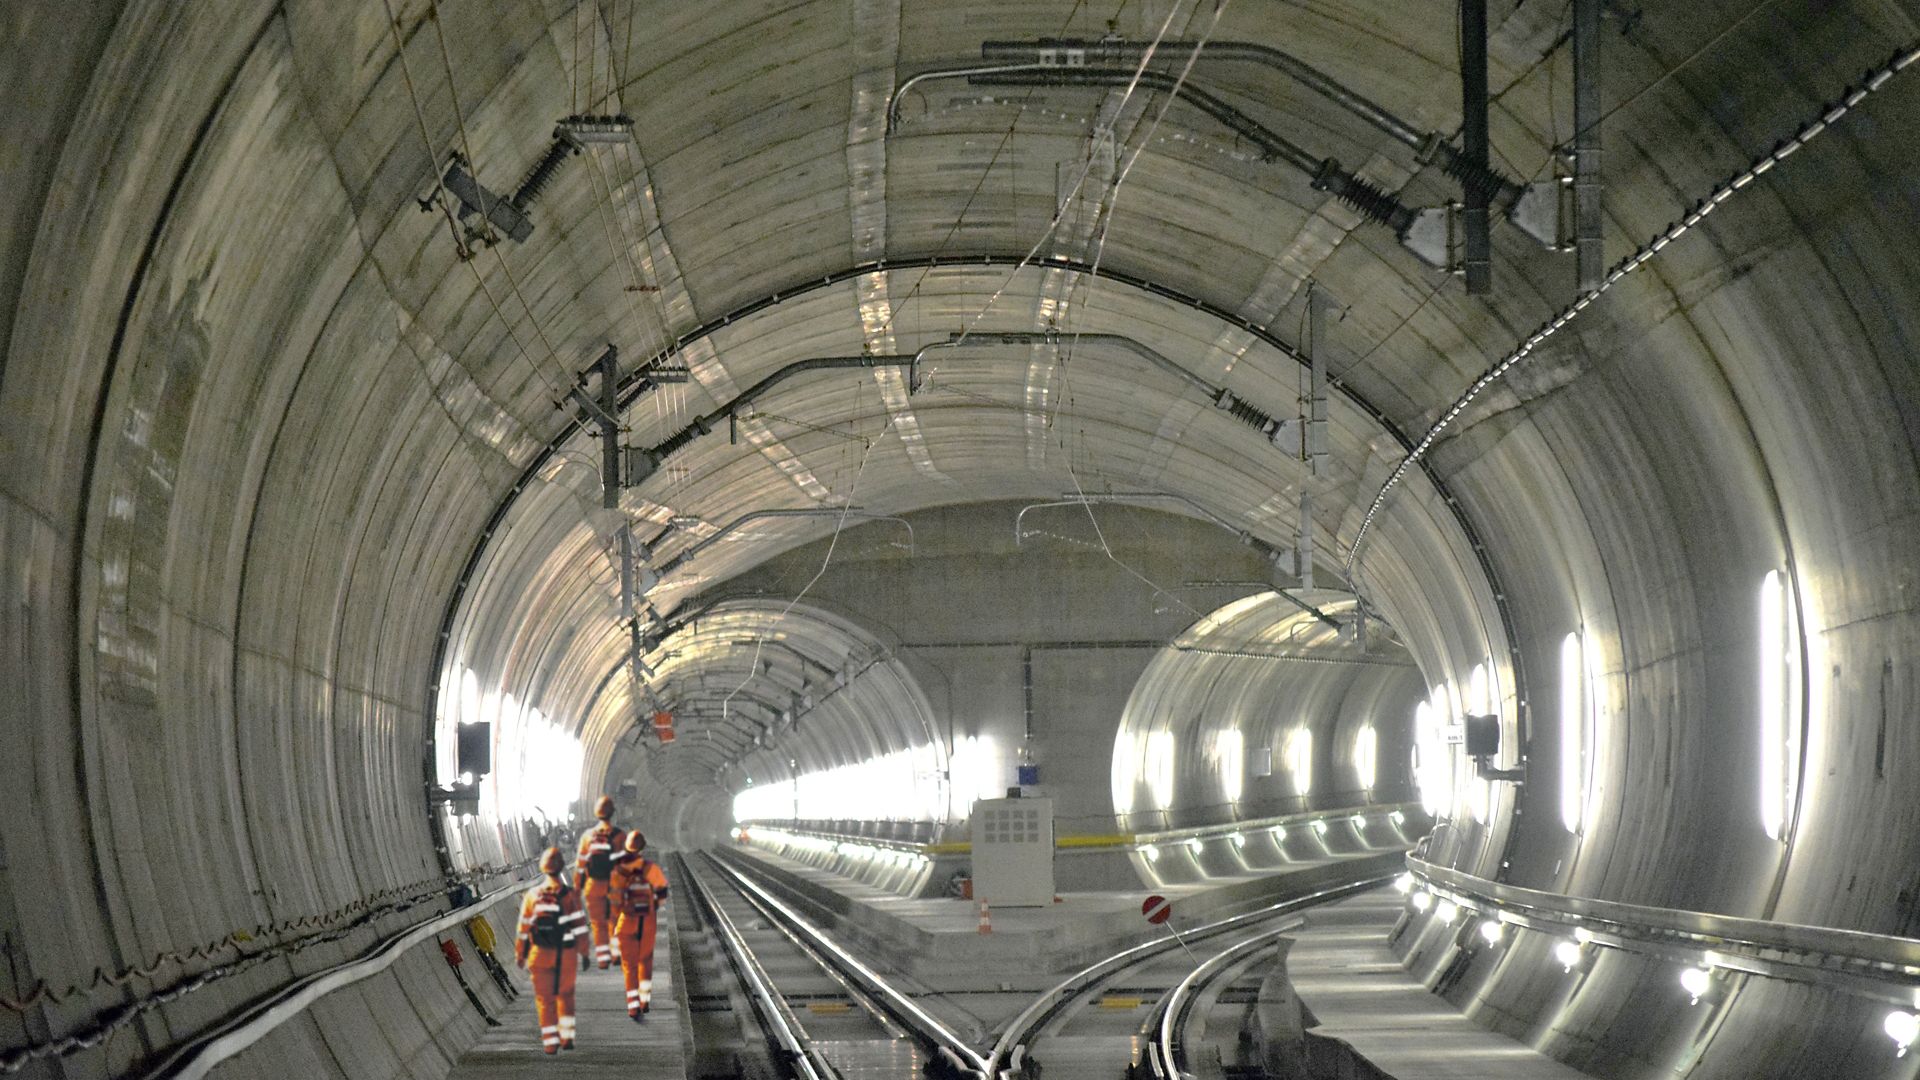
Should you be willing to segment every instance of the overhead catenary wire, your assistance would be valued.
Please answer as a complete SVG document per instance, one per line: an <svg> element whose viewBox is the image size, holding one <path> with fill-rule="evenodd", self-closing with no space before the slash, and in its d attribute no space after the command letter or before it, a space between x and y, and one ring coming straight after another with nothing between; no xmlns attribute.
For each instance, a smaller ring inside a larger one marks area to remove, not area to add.
<svg viewBox="0 0 1920 1080"><path fill-rule="evenodd" d="M1090 154L1065 196L1061 197L1055 212L1040 236L1009 272L978 312L964 324L957 340L963 341L993 309L1021 271L1030 265L1041 249L1053 236L1066 216L1067 208L1079 194L1091 173L1095 155ZM1124 88L1114 110L1116 117L1137 89L1140 80L1151 63L1159 42L1164 39L1179 11L1180 3L1176 0L1134 72L1133 78ZM1110 126L1105 135L1111 139Z"/></svg>
<svg viewBox="0 0 1920 1080"><path fill-rule="evenodd" d="M457 252L467 264L496 318L530 370L557 394L564 392L536 362L514 331L511 323L470 261L471 253L467 248L451 208L425 117L423 105L416 90L405 54L405 43L390 0L383 0L389 17L388 26L400 64L403 79L416 121L417 129L430 162L436 166L432 171L434 186L433 200L445 217ZM402 340L421 371L422 378L443 413L454 427L463 429L468 426L456 414L436 380L432 378L411 339L403 335Z"/></svg>
<svg viewBox="0 0 1920 1080"><path fill-rule="evenodd" d="M770 627L778 627L824 576L830 566L843 531L855 504L861 479L875 450L894 429L897 423L897 416L890 415L882 430L872 438L863 451L819 568L813 576L783 608L778 616L770 622ZM753 673L757 670L766 641L766 634L756 634L754 652L748 666L748 674L726 695L721 704L723 717L727 714L732 701L753 677Z"/></svg>
<svg viewBox="0 0 1920 1080"><path fill-rule="evenodd" d="M487 303L529 368L544 382L557 401L565 396L572 373L561 363L537 315L497 245L493 254L548 357L566 374L558 383L534 359L477 267L473 265L473 252L464 244L449 204L432 137L425 119L425 111L412 76L399 21L390 0L383 0L393 41L422 142L433 170L435 198L447 220L462 262L466 263ZM433 22L463 151L470 167L477 169L448 47L437 2L430 0L428 20ZM591 526L593 512L582 505L579 512ZM658 316L663 339L670 339L663 315ZM452 420L453 414L442 400L442 407Z"/></svg>
<svg viewBox="0 0 1920 1080"><path fill-rule="evenodd" d="M1895 52L1882 66L1868 71L1860 84L1845 91L1768 152L1753 159L1747 167L1725 179L1692 205L1686 214L1670 223L1611 269L1597 289L1584 293L1560 310L1471 383L1435 421L1388 475L1374 496L1355 535L1346 560L1346 574L1351 581L1370 532L1391 493L1413 466L1423 461L1442 433L1464 412L1481 393L1534 353L1537 347L1572 321L1621 280L1648 262L1728 200L1825 131L1920 58L1920 42L1910 43Z"/></svg>
<svg viewBox="0 0 1920 1080"><path fill-rule="evenodd" d="M460 103L450 52L446 40L442 17L436 1L430 5L429 18L434 24L435 33L447 80L460 139L469 164L476 168L471 139L464 118L464 111ZM513 272L496 245L493 250L496 259L514 294L526 312L528 320L549 356L559 363L557 354L554 350L552 344ZM470 269L493 310L517 345L528 362L558 396L564 396L565 384L556 384L544 374L528 353L525 347L513 332L511 324L497 302L483 276L468 260ZM431 157L433 152L431 139L426 128L423 110L414 89L402 42L399 37L399 24L395 19L391 24L410 96L413 100L414 107L422 138ZM654 304L654 326L650 327L644 318L640 319L638 328L643 334L642 342L646 353L651 354L654 343L651 334L658 332L661 343L671 339L663 311L658 310L658 300ZM588 152L593 171L605 187L605 202L600 201L600 191L596 188L595 195L596 208L600 212L603 229L608 229L607 208L613 205L612 188L600 166L599 159ZM617 249L625 247L626 251L617 250L613 252L616 262L625 254L630 268L632 264L630 246L615 241L611 230L608 234L609 244ZM617 230L622 240L629 239L624 223L615 212L615 224L621 226ZM634 285L640 286L638 268L632 266ZM585 507L581 507L582 515L591 523L592 511ZM632 290L640 292L657 291L656 286L652 290L642 287ZM639 315L642 309L636 299L635 315ZM383 0L391 13L391 0ZM440 183L439 173L435 171L436 186ZM611 42L609 42L609 63L611 66ZM607 95L612 96L613 89L610 84ZM589 32L597 36L598 31L590 28ZM444 190L441 188L441 197L444 202ZM591 80L589 86L589 96L591 101ZM567 372L568 378L572 379L572 372ZM609 83L613 81L610 70ZM575 27L580 23L576 17ZM577 55L576 51L576 76L577 72ZM577 108L578 101L577 96L575 102ZM589 80L593 75L589 72ZM579 8L576 4L576 14Z"/></svg>
<svg viewBox="0 0 1920 1080"><path fill-rule="evenodd" d="M1069 191L1059 201L1054 214L1040 236L981 308L965 325L955 340L956 344L963 342L979 323L996 305L1000 298L1058 229L1070 207L1091 174L1100 140L1115 137L1110 123L1103 131L1096 131L1093 146ZM1145 51L1112 111L1116 119L1137 88L1145 72L1152 62L1156 50L1178 16L1181 5L1177 1L1168 12L1153 40ZM1126 571L1157 591L1166 591L1115 556L1089 506L1089 517L1103 551ZM1077 490L1081 489L1079 478L1072 468L1069 452L1067 468ZM1216 5L1216 25L1221 6ZM1198 12L1198 0L1192 12Z"/></svg>
<svg viewBox="0 0 1920 1080"><path fill-rule="evenodd" d="M1085 276L1086 291L1080 304L1069 306L1068 323L1076 321L1082 308L1091 304L1106 240L1113 221L1121 188L1179 94L1203 50L1217 28L1229 0L1216 0L1212 19L1201 39L1201 46L1192 51L1160 109L1114 179L1105 196L1092 247L1091 272ZM1196 617L1202 613L1115 555L1090 501L1086 499L1084 487L1068 453L1065 467L1085 507L1088 518L1103 551L1115 564L1156 591L1168 596L1177 605ZM1060 362L1062 393L1055 409L1055 418L1071 396L1071 360L1080 335L1074 332L1067 335L1067 345ZM1174 17L1172 12L1153 45L1145 51L1141 68L1136 74L1136 84ZM1189 19L1199 10L1197 0ZM1093 164L1089 155L1088 169Z"/></svg>
<svg viewBox="0 0 1920 1080"><path fill-rule="evenodd" d="M1112 123L1094 133L1087 159L1066 196L1060 200L1055 213L1041 236L982 307L954 338L954 344L963 343L1042 247L1057 231L1091 174L1100 141L1115 139ZM1163 105L1103 198L1097 229L1098 251L1103 250L1106 232L1112 221L1112 206L1122 183L1154 134L1191 70L1199 54L1197 49L1189 58L1174 86L1174 92ZM1062 448L1066 455L1065 468L1087 510L1090 523L1102 552L1125 572L1197 617L1199 612L1115 554L1096 516L1077 471L1073 468L1071 451L1067 450L1062 436ZM1111 111L1116 120L1133 93L1138 87L1158 48L1180 13L1180 4L1176 3L1143 53L1140 62ZM1066 399L1071 393L1070 379L1066 373L1073 349L1070 343L1061 363L1063 391L1059 402L1044 424L1051 428L1067 404ZM1213 17L1203 40L1210 39L1225 9L1225 2L1216 2ZM1098 258L1097 253L1087 280L1098 279ZM1189 25L1200 9L1197 1L1189 13ZM1077 306L1069 306L1068 322L1072 322Z"/></svg>
<svg viewBox="0 0 1920 1080"><path fill-rule="evenodd" d="M939 256L945 254L984 187L994 168L1010 144L1031 102L1033 92L1031 88L1022 99L1014 118L996 145L973 188L968 194L954 220L934 249L935 260L922 267L913 284L899 301L890 305L887 317L880 330L881 335L890 332L897 316L907 303L915 299L937 262ZM1061 25L1062 34L1071 24L1073 19L1085 5L1086 0L1077 0ZM1018 217L1016 199L1015 220Z"/></svg>
<svg viewBox="0 0 1920 1080"><path fill-rule="evenodd" d="M448 90L463 151L470 167L477 171L479 167L465 120L454 69L437 0L429 0L429 20L433 26L448 85ZM502 273L526 314L527 318L548 357L565 375L557 391L562 396L575 375L561 360L539 319L498 245L488 245ZM492 303L492 295L478 269L473 267L475 278ZM481 206L481 216L484 220L488 215L487 207ZM429 142L428 151L431 159L433 152Z"/></svg>
<svg viewBox="0 0 1920 1080"><path fill-rule="evenodd" d="M1529 184L1538 181L1561 155L1563 147L1576 138L1580 129L1571 129L1565 140L1559 135L1557 110L1554 104L1558 50L1559 45L1570 40L1570 31L1549 52L1520 74L1489 100L1495 104L1523 83L1541 66L1545 64L1550 140L1548 151L1537 167L1527 174ZM1595 127L1626 109L1700 58L1757 15L1777 5L1778 0L1763 0L1680 60L1664 68L1661 73L1608 109L1594 123ZM1365 353L1329 377L1329 382L1338 385L1346 374L1363 366L1395 337L1434 300L1449 279L1443 276L1415 307ZM1572 7L1572 0L1566 0L1561 17Z"/></svg>
<svg viewBox="0 0 1920 1080"><path fill-rule="evenodd" d="M837 520L819 570L785 607L775 624L782 621L824 575L829 567L847 518L845 509L852 506L859 482L874 451L894 428L896 422L890 418L886 426L863 450L841 517ZM992 308L999 298L1057 229L1065 214L1065 209L1084 184L1094 162L1090 156L1067 196L1061 203L1041 236L976 315L966 325L955 343L964 342L966 336ZM1151 61L1152 51L1150 47L1136 73L1136 82L1127 87L1122 96L1122 104L1136 89L1139 72L1143 72ZM1163 38L1177 15L1180 6L1177 2L1170 11L1155 39L1156 43ZM751 678L749 673L722 702L723 716L733 699ZM758 636L752 666L757 666L760 652L764 644L764 636ZM894 305L893 310L898 312L900 305Z"/></svg>
<svg viewBox="0 0 1920 1080"><path fill-rule="evenodd" d="M423 106L413 79L399 20L390 0L382 0L388 16L389 27L399 61L404 85L412 105L421 139L433 174L436 198L454 231L457 251L469 269L504 331L529 368L558 397L565 394L565 381L556 382L534 359L530 351L520 339L477 267L473 266L472 252L460 237L449 205L440 166L440 159L427 125ZM472 165L471 150L465 139L462 121L463 141L468 162ZM429 10L429 18L438 28L437 6ZM527 310L529 322L540 330L530 306ZM457 93L454 106L458 112Z"/></svg>

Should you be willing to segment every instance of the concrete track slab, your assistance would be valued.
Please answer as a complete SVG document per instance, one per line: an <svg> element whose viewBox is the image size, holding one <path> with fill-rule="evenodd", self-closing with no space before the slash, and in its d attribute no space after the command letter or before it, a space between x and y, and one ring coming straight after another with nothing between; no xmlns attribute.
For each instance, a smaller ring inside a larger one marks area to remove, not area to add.
<svg viewBox="0 0 1920 1080"><path fill-rule="evenodd" d="M1398 894L1382 889L1346 900L1308 916L1308 925L1297 934L1286 962L1293 987L1320 1023L1312 1031L1343 1041L1397 1080L1585 1080L1587 1075L1560 1063L1518 1041L1477 1026L1445 1000L1428 992L1388 949L1387 938L1401 909Z"/></svg>
<svg viewBox="0 0 1920 1080"><path fill-rule="evenodd" d="M1057 903L1043 907L991 907L991 933L981 933L979 906L971 901L942 898L905 898L826 869L751 848L732 852L836 916L836 930L850 934L861 945L881 948L918 976L939 975L943 986L971 985L966 976L981 976L983 984L1035 990L1049 986L1056 976L1126 946L1165 934L1141 916L1141 901L1155 891L1173 900L1175 926L1188 926L1267 904L1287 889L1317 887L1303 882L1339 874L1337 864L1363 858L1396 862L1399 851L1369 851L1322 859L1297 861L1275 871L1218 877L1204 883L1096 892L1064 892Z"/></svg>

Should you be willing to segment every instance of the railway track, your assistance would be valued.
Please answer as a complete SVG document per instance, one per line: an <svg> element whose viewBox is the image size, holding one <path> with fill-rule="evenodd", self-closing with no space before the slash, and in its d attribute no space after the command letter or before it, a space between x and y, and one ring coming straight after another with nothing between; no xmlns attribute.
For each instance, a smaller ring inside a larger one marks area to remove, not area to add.
<svg viewBox="0 0 1920 1080"><path fill-rule="evenodd" d="M765 1032L774 1060L802 1080L823 1080L888 1071L889 1066L904 1067L904 1074L956 1078L990 1076L985 1060L951 1021L923 1005L923 993L879 972L833 940L811 920L756 881L704 853L681 861L680 874L687 880Z"/></svg>
<svg viewBox="0 0 1920 1080"><path fill-rule="evenodd" d="M1184 1080L1195 1075L1211 1013L1244 1009L1251 996L1237 983L1301 921L1300 912L1377 886L1389 879L1374 868L1356 867L1356 879L1186 930L1182 935L1133 946L1080 970L1036 997L999 1030L984 1053L962 1031L974 1025L940 1013L937 996L877 970L838 943L808 916L752 877L704 853L679 859L679 872L699 906L701 922L715 937L779 1069L798 1080L852 1080L872 1076L930 1076L947 1080L1040 1080L1044 1061L1047 1080L1098 1078L1102 1080ZM1202 1063L1207 1077L1226 1075L1224 1047Z"/></svg>
<svg viewBox="0 0 1920 1080"><path fill-rule="evenodd" d="M1190 928L1179 937L1145 943L1116 953L1077 972L1040 995L1002 1030L988 1059L995 1080L1038 1080L1044 1060L1049 1078L1059 1076L1169 1080L1194 1075L1189 1060L1198 1041L1188 1036L1210 1006L1226 996L1222 991L1279 939L1303 924L1298 913L1381 885L1392 878L1369 872L1353 881L1324 887L1259 909ZM1126 1026L1116 1030L1112 1013L1122 1013Z"/></svg>

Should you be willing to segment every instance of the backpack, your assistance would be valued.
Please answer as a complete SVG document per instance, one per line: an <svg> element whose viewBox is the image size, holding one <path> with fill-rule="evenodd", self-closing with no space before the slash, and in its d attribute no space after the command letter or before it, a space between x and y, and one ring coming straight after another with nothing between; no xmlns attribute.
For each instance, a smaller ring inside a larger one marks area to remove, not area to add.
<svg viewBox="0 0 1920 1080"><path fill-rule="evenodd" d="M613 860L611 849L613 838L618 831L609 829L603 833L598 827L593 834L596 840L604 839L610 849L606 851L595 851L589 854L587 861L587 873L590 878L603 882L610 878Z"/></svg>
<svg viewBox="0 0 1920 1080"><path fill-rule="evenodd" d="M543 949L559 949L564 943L564 933L560 924L560 910L555 910L537 914L532 924L530 937L532 944ZM567 895L570 890L564 886L551 896L556 903ZM544 898L549 894L544 892L540 895Z"/></svg>
<svg viewBox="0 0 1920 1080"><path fill-rule="evenodd" d="M634 876L629 882L625 894L621 899L626 910L635 916L650 916L653 912L653 901L654 887L645 875L645 870L650 864L647 860L641 859L630 869Z"/></svg>

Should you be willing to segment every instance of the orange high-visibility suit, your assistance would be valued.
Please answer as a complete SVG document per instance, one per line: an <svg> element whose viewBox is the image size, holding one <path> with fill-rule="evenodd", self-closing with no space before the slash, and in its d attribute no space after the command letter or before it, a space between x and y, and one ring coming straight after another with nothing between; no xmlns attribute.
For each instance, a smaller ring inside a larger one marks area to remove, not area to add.
<svg viewBox="0 0 1920 1080"><path fill-rule="evenodd" d="M577 878L582 884L587 918L592 934L594 958L601 969L609 968L611 959L610 934L613 913L609 901L609 887L612 865L620 857L625 834L606 820L602 820L583 835L578 843Z"/></svg>
<svg viewBox="0 0 1920 1080"><path fill-rule="evenodd" d="M618 916L615 932L620 943L619 952L627 994L627 1005L629 1016L639 1020L650 1006L658 908L668 896L668 881L659 865L637 853L628 853L615 865L611 877L611 894Z"/></svg>
<svg viewBox="0 0 1920 1080"><path fill-rule="evenodd" d="M516 957L519 965L530 970L544 1052L553 1054L563 1047L572 1049L576 1031L575 1004L576 969L573 962L575 953L585 956L588 931L580 893L554 875L530 889L523 900L516 938Z"/></svg>

